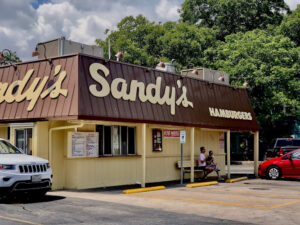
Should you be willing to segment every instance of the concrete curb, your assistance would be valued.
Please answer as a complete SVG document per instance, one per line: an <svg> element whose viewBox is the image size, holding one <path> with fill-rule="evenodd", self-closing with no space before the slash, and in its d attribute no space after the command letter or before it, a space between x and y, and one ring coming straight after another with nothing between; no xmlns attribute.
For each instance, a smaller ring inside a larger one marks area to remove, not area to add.
<svg viewBox="0 0 300 225"><path fill-rule="evenodd" d="M135 193L144 192L150 191L161 190L165 189L165 186L157 186L153 187L145 188L129 189L125 190L122 192L125 194Z"/></svg>
<svg viewBox="0 0 300 225"><path fill-rule="evenodd" d="M228 179L227 178L226 183L232 183L240 181L246 180L249 178L247 177L238 177L240 178Z"/></svg>
<svg viewBox="0 0 300 225"><path fill-rule="evenodd" d="M194 188L192 187L200 187L204 186L215 185L219 183L216 181L212 181L210 182L197 183L187 184L186 187Z"/></svg>

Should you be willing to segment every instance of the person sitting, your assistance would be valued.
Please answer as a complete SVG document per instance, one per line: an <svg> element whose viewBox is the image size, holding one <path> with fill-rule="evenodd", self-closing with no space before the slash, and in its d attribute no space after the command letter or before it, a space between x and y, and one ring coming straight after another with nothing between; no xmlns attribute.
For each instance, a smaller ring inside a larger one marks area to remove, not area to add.
<svg viewBox="0 0 300 225"><path fill-rule="evenodd" d="M204 175L203 179L207 179L208 174L212 172L214 169L210 167L207 166L205 152L206 151L205 147L200 147L200 153L198 163L198 167L204 171Z"/></svg>
<svg viewBox="0 0 300 225"><path fill-rule="evenodd" d="M218 176L218 180L223 180L223 178L221 177L219 172L220 170L217 165L214 161L213 151L211 150L210 149L209 154L206 158L206 163L207 167L211 168L213 172L214 171L216 172Z"/></svg>

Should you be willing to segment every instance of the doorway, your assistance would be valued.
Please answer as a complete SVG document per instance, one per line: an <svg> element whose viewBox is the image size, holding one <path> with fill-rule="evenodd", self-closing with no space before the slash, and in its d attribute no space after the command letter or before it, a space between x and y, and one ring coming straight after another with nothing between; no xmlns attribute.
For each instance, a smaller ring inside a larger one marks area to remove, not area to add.
<svg viewBox="0 0 300 225"><path fill-rule="evenodd" d="M15 129L15 144L18 148L22 149L24 153L28 155L32 155L32 128L25 128L23 129Z"/></svg>

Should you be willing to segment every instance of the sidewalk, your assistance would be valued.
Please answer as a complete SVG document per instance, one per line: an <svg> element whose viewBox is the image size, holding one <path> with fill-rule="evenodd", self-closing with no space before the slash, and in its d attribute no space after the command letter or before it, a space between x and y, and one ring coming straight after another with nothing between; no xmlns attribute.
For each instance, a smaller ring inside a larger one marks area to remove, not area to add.
<svg viewBox="0 0 300 225"><path fill-rule="evenodd" d="M234 161L236 162L231 162L230 169L231 167L231 174L241 174L248 175L246 174L253 175L254 173L254 162L252 161ZM227 170L227 166L225 166L226 172ZM260 161L259 164L261 163Z"/></svg>

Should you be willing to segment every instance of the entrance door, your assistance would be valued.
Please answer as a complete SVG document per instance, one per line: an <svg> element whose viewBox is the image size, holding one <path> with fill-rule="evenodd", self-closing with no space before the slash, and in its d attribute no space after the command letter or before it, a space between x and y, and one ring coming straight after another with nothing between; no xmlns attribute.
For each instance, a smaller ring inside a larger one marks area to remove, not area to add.
<svg viewBox="0 0 300 225"><path fill-rule="evenodd" d="M17 147L23 150L25 154L32 155L32 128L26 128L24 129L16 129L15 132L15 143Z"/></svg>

